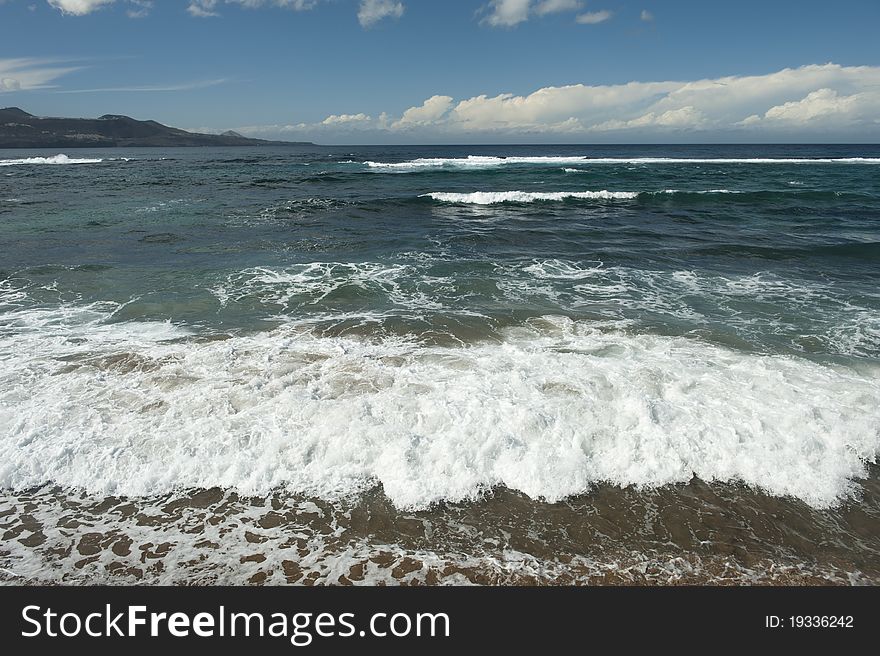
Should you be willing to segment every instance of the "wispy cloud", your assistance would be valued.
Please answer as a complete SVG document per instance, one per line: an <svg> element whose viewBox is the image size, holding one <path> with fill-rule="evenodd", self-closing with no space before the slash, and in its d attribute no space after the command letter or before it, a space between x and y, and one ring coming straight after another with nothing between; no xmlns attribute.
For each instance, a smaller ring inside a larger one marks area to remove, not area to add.
<svg viewBox="0 0 880 656"><path fill-rule="evenodd" d="M217 79L197 81L185 83L166 85L155 85L111 87L80 89L68 89L56 91L59 93L70 94L87 93L100 93L123 92L141 93L158 92L169 92L188 91L195 90L217 86L225 83L229 80L225 79Z"/></svg>
<svg viewBox="0 0 880 656"><path fill-rule="evenodd" d="M576 22L580 24L598 24L607 21L613 17L613 12L606 10L601 10L594 12L589 12L581 14L576 17Z"/></svg>
<svg viewBox="0 0 880 656"><path fill-rule="evenodd" d="M358 19L361 26L366 28L374 25L385 18L399 18L403 15L405 8L402 2L395 0L361 0L358 12Z"/></svg>
<svg viewBox="0 0 880 656"><path fill-rule="evenodd" d="M532 16L543 17L548 15L569 12L576 12L583 8L585 3L581 0L490 0L488 4L483 6L481 11L486 14L480 23L493 27L502 27L511 28L529 20ZM581 14L576 17L577 23L598 23L610 19L613 14L609 9Z"/></svg>
<svg viewBox="0 0 880 656"><path fill-rule="evenodd" d="M216 10L217 0L194 0L188 5L187 10L191 16L202 18L219 16L219 14Z"/></svg>
<svg viewBox="0 0 880 656"><path fill-rule="evenodd" d="M0 92L21 91L44 89L53 87L52 82L70 73L80 70L85 67L72 60L45 58L11 58L9 59L0 59Z"/></svg>
<svg viewBox="0 0 880 656"><path fill-rule="evenodd" d="M286 8L296 11L303 11L312 9L318 4L319 0L190 0L187 10L193 17L216 17L220 15L219 8L221 4L232 4L251 9L266 7Z"/></svg>
<svg viewBox="0 0 880 656"><path fill-rule="evenodd" d="M646 10L642 10L640 14L640 20L647 22L652 22L654 19L654 15L650 11Z"/></svg>
<svg viewBox="0 0 880 656"><path fill-rule="evenodd" d="M535 6L534 13L540 16L544 15L569 11L578 11L584 4L579 0L543 0Z"/></svg>
<svg viewBox="0 0 880 656"><path fill-rule="evenodd" d="M128 18L143 18L149 15L154 6L153 0L128 0L132 6L126 11Z"/></svg>
<svg viewBox="0 0 880 656"><path fill-rule="evenodd" d="M186 10L191 16L199 18L209 18L221 16L221 9L223 5L236 5L249 9L257 9L266 7L283 8L295 11L304 11L313 9L324 0L190 0ZM400 18L405 10L404 2L397 0L360 0L358 7L357 17L362 27L368 28L387 18Z"/></svg>

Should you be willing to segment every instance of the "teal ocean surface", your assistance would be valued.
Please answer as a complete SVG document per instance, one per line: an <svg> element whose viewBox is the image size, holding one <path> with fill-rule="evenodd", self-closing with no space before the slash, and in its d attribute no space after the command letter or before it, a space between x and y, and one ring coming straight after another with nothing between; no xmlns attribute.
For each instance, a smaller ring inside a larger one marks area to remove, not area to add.
<svg viewBox="0 0 880 656"><path fill-rule="evenodd" d="M0 553L0 580L39 583L880 583L880 146L623 146L210 148L0 152Z"/></svg>

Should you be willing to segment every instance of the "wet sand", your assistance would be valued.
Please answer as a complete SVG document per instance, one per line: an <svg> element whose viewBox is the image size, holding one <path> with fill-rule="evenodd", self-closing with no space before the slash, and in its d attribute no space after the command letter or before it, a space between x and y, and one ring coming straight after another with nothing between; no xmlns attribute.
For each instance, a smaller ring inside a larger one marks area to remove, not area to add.
<svg viewBox="0 0 880 656"><path fill-rule="evenodd" d="M7 584L164 584L339 585L360 584L617 585L746 584L775 585L880 584L880 468L872 466L861 497L831 510L817 510L797 500L774 497L734 484L707 484L699 480L651 491L605 486L560 503L543 503L506 489L496 489L479 501L438 506L426 511L409 512L396 509L378 487L357 498L330 501L278 493L268 498L246 498L218 488L151 498L100 498L46 487L23 494L0 494L0 582Z"/></svg>

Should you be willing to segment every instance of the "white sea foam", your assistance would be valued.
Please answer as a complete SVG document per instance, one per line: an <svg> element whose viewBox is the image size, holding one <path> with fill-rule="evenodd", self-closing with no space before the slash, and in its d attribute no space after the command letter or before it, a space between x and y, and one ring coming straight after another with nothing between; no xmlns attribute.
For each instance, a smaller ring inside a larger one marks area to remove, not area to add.
<svg viewBox="0 0 880 656"><path fill-rule="evenodd" d="M583 163L590 164L735 164L880 164L880 158L851 157L847 158L682 158L660 157L642 157L640 158L586 158Z"/></svg>
<svg viewBox="0 0 880 656"><path fill-rule="evenodd" d="M564 558L537 556L501 526L489 527L475 541L472 524L441 518L406 515L407 529L427 537L417 546L385 541L380 535L361 536L352 530L351 511L345 504L330 506L286 495L265 505L227 492L220 498L209 493L192 506L163 498L115 500L68 492L60 499L49 490L28 495L27 503L11 495L0 495L0 516L12 537L4 541L4 557L0 558L0 582L19 584L212 584L245 585L259 580L268 585L312 584L399 585L427 583L444 585L566 583L593 584L611 581L635 583L760 583L822 580L828 584L866 585L873 578L842 564L786 562L776 558L740 564L721 554L684 554L650 550L603 549L582 554L563 553ZM95 553L85 559L77 547L99 532L104 535ZM282 516L272 508L277 501L283 503ZM33 546L32 535L38 535L40 544ZM281 516L282 526L274 526Z"/></svg>
<svg viewBox="0 0 880 656"><path fill-rule="evenodd" d="M8 159L0 160L0 166L29 165L41 165L48 164L52 165L75 164L83 164L100 163L104 161L103 159L89 158L71 158L64 154L47 157L36 157L17 159Z"/></svg>
<svg viewBox="0 0 880 656"><path fill-rule="evenodd" d="M739 194L746 193L742 191L723 189L695 190L665 189L661 193L670 195L677 194L699 194L703 195L708 194Z"/></svg>
<svg viewBox="0 0 880 656"><path fill-rule="evenodd" d="M561 156L508 157L480 156L471 155L463 158L422 158L401 162L385 162L367 161L363 163L373 169L406 170L438 168L494 168L511 165L554 165L568 163L572 164L586 162L588 158L581 156Z"/></svg>
<svg viewBox="0 0 880 656"><path fill-rule="evenodd" d="M363 163L374 170L407 171L450 168L457 169L479 169L494 168L511 165L539 165L550 166L563 164L580 165L613 164L651 165L712 164L796 164L800 165L819 164L880 164L880 158L853 157L845 158L690 158L656 157L615 158L609 157L567 156L507 157L478 156L473 155L462 158L422 158L401 162L387 162L367 161ZM586 171L582 169L564 168L565 173L581 173Z"/></svg>
<svg viewBox="0 0 880 656"><path fill-rule="evenodd" d="M245 585L259 580L268 585L355 583L363 585L439 584L606 583L610 580L634 583L760 583L822 580L829 584L870 584L872 579L857 571L828 564L788 564L777 559L739 564L723 555L704 555L604 549L586 555L565 553L565 558L543 558L511 547L521 541L511 537L505 526L488 526L475 541L472 525L444 517L405 516L407 529L427 538L420 547L385 541L380 535L362 536L352 526L350 505L328 505L286 495L265 504L238 497L230 491L202 494L195 504L163 496L140 499L109 499L65 490L62 497L46 489L27 495L27 502L14 494L0 494L0 512L6 532L0 564L0 584L212 584ZM97 533L104 536L85 559L78 548ZM284 503L280 514L275 503Z"/></svg>
<svg viewBox="0 0 880 656"><path fill-rule="evenodd" d="M330 498L356 493L379 483L398 507L421 508L442 500L464 500L500 484L550 501L587 490L598 482L642 486L687 482L694 474L708 481L740 481L778 495L791 495L823 508L850 496L880 444L880 369L867 361L858 371L796 359L737 352L687 338L597 331L592 325L549 316L506 332L502 341L459 347L426 346L404 338L320 337L293 325L218 341L204 340L168 323L108 323L99 308L30 310L19 305L2 317L6 326L0 346L0 486L19 490L51 482L96 493L147 496L183 488L227 487L252 495L280 488ZM578 272L554 263L544 273L589 279L589 267Z"/></svg>
<svg viewBox="0 0 880 656"><path fill-rule="evenodd" d="M548 258L526 265L498 264L496 284L508 300L519 302L541 299L569 309L601 312L621 327L628 325L631 317L649 313L707 328L722 322L742 337L763 345L769 332L789 339L788 347L803 352L807 343L820 344L822 352L858 358L880 356L880 314L871 302L856 303L830 284L807 279L784 277L765 272L739 276L710 275L686 270L668 271L623 267L607 267L599 263L584 264ZM742 312L742 302L757 303L776 310L758 314ZM552 284L561 280L569 284Z"/></svg>
<svg viewBox="0 0 880 656"><path fill-rule="evenodd" d="M610 200L625 200L634 199L638 196L638 192L615 192L605 190L601 191L563 192L534 192L516 191L463 193L435 192L421 195L421 197L429 197L436 201L465 204L488 205L508 202L527 203L539 201L563 201L567 199Z"/></svg>
<svg viewBox="0 0 880 656"><path fill-rule="evenodd" d="M446 284L448 279L417 274L412 265L371 262L351 263L329 262L312 262L290 266L282 269L257 267L238 272L211 290L223 306L248 296L257 297L262 304L276 305L288 309L295 307L314 306L320 303L329 295L343 288L349 287L380 294L396 306L420 311L441 309L443 305L437 300L438 287ZM406 279L418 281L408 286L403 283Z"/></svg>

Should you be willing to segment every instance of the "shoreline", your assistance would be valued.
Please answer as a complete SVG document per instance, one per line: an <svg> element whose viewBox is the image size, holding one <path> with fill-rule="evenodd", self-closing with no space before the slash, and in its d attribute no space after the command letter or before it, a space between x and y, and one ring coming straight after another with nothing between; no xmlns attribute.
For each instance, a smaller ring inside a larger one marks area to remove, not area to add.
<svg viewBox="0 0 880 656"><path fill-rule="evenodd" d="M473 502L439 505L427 511L397 510L379 488L334 502L279 492L268 497L250 498L216 488L150 498L99 497L45 488L28 493L0 493L0 585L360 585L880 585L880 538L870 529L880 515L880 475L875 464L859 498L831 510L816 510L796 500L768 496L736 484L707 484L700 481L643 491L606 485L558 503L544 503L501 487Z"/></svg>

